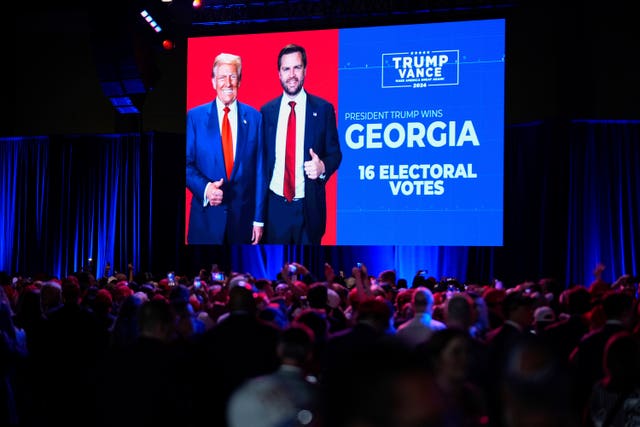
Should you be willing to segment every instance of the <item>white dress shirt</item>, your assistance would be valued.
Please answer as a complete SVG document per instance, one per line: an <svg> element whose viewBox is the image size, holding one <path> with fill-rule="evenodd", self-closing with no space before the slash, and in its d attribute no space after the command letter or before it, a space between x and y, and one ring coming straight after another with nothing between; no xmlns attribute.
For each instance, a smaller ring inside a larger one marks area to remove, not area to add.
<svg viewBox="0 0 640 427"><path fill-rule="evenodd" d="M276 135L276 146L274 171L269 188L278 195L283 196L284 175L285 163L287 129L288 119L291 108L289 104L290 101L295 101L296 127L296 155L295 194L294 198L298 199L304 197L304 145L306 114L306 107L307 95L303 88L294 99L283 93L281 100Z"/></svg>

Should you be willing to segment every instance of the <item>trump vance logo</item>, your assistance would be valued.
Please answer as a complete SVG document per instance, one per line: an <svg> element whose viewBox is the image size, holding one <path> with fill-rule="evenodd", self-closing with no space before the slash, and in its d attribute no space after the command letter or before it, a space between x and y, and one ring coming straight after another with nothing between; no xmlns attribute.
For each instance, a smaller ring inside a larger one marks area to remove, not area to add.
<svg viewBox="0 0 640 427"><path fill-rule="evenodd" d="M459 84L459 50L436 50L432 51L414 51L382 54L382 88L396 88L400 87L415 88L423 88L429 86L446 86Z"/></svg>

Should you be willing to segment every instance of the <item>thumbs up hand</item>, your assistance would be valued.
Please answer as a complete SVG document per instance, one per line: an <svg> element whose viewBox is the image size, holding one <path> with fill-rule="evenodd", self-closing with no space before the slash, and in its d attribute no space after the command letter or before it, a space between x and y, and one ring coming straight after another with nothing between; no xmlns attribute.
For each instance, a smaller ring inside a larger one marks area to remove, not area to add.
<svg viewBox="0 0 640 427"><path fill-rule="evenodd" d="M311 160L304 162L304 169L305 173L309 179L315 180L321 175L325 173L325 167L323 162L313 150L311 147L309 151L311 158Z"/></svg>
<svg viewBox="0 0 640 427"><path fill-rule="evenodd" d="M217 206L221 204L223 199L223 191L221 188L224 181L223 177L220 180L209 183L206 188L206 196L208 201L211 206Z"/></svg>

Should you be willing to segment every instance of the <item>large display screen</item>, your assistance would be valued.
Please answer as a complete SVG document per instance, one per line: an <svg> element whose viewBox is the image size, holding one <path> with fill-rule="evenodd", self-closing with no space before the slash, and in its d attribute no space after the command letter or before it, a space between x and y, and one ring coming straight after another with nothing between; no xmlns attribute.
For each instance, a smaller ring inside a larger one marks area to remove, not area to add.
<svg viewBox="0 0 640 427"><path fill-rule="evenodd" d="M441 246L500 246L503 242L503 181L505 53L505 19L467 21L204 37L193 37L188 40L187 67L187 109L212 101L216 96L211 77L213 60L221 52L242 56L242 80L237 99L258 109L268 101L282 94L277 63L279 50L291 42L305 47L308 60L304 89L334 104L342 156L340 167L327 183L327 223L322 245L418 245ZM191 193L187 189L186 218L188 227Z"/></svg>

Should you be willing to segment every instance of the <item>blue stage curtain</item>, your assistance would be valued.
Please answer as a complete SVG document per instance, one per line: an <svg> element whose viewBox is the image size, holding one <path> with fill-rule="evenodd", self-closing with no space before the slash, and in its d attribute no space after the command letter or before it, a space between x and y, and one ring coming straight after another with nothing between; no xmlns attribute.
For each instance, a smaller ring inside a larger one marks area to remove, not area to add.
<svg viewBox="0 0 640 427"><path fill-rule="evenodd" d="M98 278L104 272L107 263L111 263L111 274L117 271L126 273L129 262L137 268L142 264L141 255L150 252L152 241L149 230L152 222L150 183L152 135L118 134L40 138L2 139L2 229L3 233L0 270L19 274L65 276L73 272L91 270Z"/></svg>
<svg viewBox="0 0 640 427"><path fill-rule="evenodd" d="M623 274L640 275L640 121L575 121L571 127L570 141L571 145L569 192L569 227L567 239L566 279L568 283L590 284L594 280L593 271L596 264L601 263L606 267L602 278L611 283Z"/></svg>
<svg viewBox="0 0 640 427"><path fill-rule="evenodd" d="M502 247L490 248L479 248L474 251L477 263L469 264L469 275L475 270L481 282L487 278L500 280L508 287L527 281L536 281L544 277L564 281L565 239L567 224L566 214L568 201L567 192L569 145L567 141L567 123L563 121L536 121L511 126L506 130L505 139L504 198L504 241ZM479 271L483 268L491 269L486 271Z"/></svg>
<svg viewBox="0 0 640 427"><path fill-rule="evenodd" d="M44 203L48 190L45 175L48 156L49 138L36 136L23 138L0 138L0 270L8 273L21 271L18 262L18 258L29 261L36 268L43 268L42 259L35 253L45 251L44 224L45 207ZM25 240L25 236L29 236L29 244Z"/></svg>

